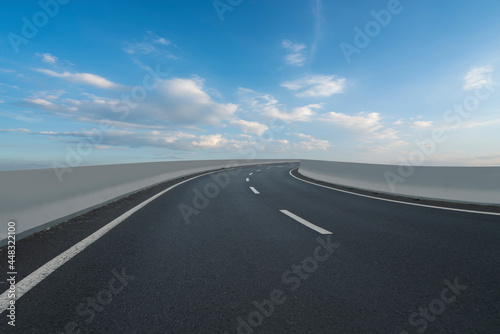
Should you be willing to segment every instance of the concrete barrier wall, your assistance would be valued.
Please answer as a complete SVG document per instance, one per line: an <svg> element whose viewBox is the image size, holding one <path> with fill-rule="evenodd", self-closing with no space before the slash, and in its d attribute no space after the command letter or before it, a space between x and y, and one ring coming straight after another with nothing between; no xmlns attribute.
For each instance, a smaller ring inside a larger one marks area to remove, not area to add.
<svg viewBox="0 0 500 334"><path fill-rule="evenodd" d="M339 185L382 193L406 196L414 198L456 202L492 205L500 205L500 167L444 167L384 165L311 160L301 160L299 173L309 178Z"/></svg>
<svg viewBox="0 0 500 334"><path fill-rule="evenodd" d="M7 223L12 220L16 221L16 238L20 239L27 236L135 192L169 180L192 174L214 170L222 168L278 162L284 162L285 160L211 160L207 161L183 161L96 166L76 167L72 169L71 173L65 173L61 183L53 169L10 171L0 172L0 246L5 246L7 238Z"/></svg>

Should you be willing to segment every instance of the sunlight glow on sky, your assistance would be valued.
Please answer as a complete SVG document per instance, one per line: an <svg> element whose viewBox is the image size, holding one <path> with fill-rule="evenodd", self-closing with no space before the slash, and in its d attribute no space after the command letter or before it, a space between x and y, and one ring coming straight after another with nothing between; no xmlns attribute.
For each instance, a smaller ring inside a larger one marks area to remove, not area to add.
<svg viewBox="0 0 500 334"><path fill-rule="evenodd" d="M256 153L256 158L296 158L394 164L415 159L417 151L425 153L424 165L500 165L500 92L498 73L500 54L500 2L493 0L477 2L416 0L352 1L303 0L283 1L247 0L117 1L24 0L4 2L0 18L0 170L53 167L54 163L81 165L125 163L187 159L246 159Z"/></svg>

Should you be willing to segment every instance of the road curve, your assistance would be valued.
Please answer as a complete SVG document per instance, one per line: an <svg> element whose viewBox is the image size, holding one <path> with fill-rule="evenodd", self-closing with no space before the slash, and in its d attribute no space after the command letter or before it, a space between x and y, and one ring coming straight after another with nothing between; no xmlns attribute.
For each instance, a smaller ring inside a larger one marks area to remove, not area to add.
<svg viewBox="0 0 500 334"><path fill-rule="evenodd" d="M27 291L15 304L16 327L9 326L8 310L0 314L0 333L328 333L500 333L500 216L440 209L379 200L336 191L298 180L288 173L299 165L283 164L252 166L203 175L174 187L135 212L72 257ZM158 192L157 188L154 193L140 195L134 200L121 200L117 206L104 207L57 231L57 241L45 232L19 242L19 268L26 261L23 277L28 277L45 263ZM0 273L5 280L7 257L4 248L1 253ZM87 220L93 229L82 234ZM8 284L0 284L3 292Z"/></svg>

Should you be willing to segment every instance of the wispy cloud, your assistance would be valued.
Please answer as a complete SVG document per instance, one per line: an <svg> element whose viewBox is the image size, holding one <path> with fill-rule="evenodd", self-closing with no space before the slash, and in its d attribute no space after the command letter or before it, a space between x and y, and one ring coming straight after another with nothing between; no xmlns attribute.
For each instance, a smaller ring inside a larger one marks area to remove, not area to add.
<svg viewBox="0 0 500 334"><path fill-rule="evenodd" d="M362 112L355 115L349 115L341 113L331 112L322 115L319 119L321 121L334 124L347 130L348 131L357 135L358 139L369 140L377 139L378 140L393 140L398 139L398 135L399 131L393 128L385 127L383 123L380 114L375 112L368 113Z"/></svg>
<svg viewBox="0 0 500 334"><path fill-rule="evenodd" d="M37 123L42 121L42 118L35 116L33 116L33 112L27 111L10 112L8 111L0 111L0 116L9 118L14 119L18 121L30 123Z"/></svg>
<svg viewBox="0 0 500 334"><path fill-rule="evenodd" d="M321 104L311 104L306 106L293 108L291 112L281 111L278 106L269 106L264 108L264 114L269 117L287 121L290 122L305 122L310 121L315 114L315 110L323 109Z"/></svg>
<svg viewBox="0 0 500 334"><path fill-rule="evenodd" d="M3 86L11 88L18 90L19 90L19 87L18 86L2 83L0 83L0 86Z"/></svg>
<svg viewBox="0 0 500 334"><path fill-rule="evenodd" d="M412 123L410 123L410 127L419 129L423 129L428 128L432 126L432 121L416 121Z"/></svg>
<svg viewBox="0 0 500 334"><path fill-rule="evenodd" d="M40 98L30 98L28 99L24 99L24 101L30 104L32 104L45 107L52 106L53 106L53 103L44 99Z"/></svg>
<svg viewBox="0 0 500 334"><path fill-rule="evenodd" d="M326 75L314 75L312 76L307 76L298 80L285 82L281 84L281 86L293 91L299 91L294 96L301 97L329 97L335 94L338 94L343 92L345 86L346 80L345 78L341 78L335 75L328 76Z"/></svg>
<svg viewBox="0 0 500 334"><path fill-rule="evenodd" d="M28 133L32 132L28 129L19 128L15 129L0 129L0 132L16 132L24 133Z"/></svg>
<svg viewBox="0 0 500 334"><path fill-rule="evenodd" d="M225 138L220 134L214 134L210 135L205 135L201 136L196 140L192 141L192 145L196 148L209 149L218 148L222 147L227 144L228 140Z"/></svg>
<svg viewBox="0 0 500 334"><path fill-rule="evenodd" d="M177 57L172 54L171 49L174 46L171 41L166 39L166 38L155 35L152 31L148 31L141 41L136 41L138 40L124 42L124 51L129 54L134 55L157 55L164 56L168 58L176 59Z"/></svg>
<svg viewBox="0 0 500 334"><path fill-rule="evenodd" d="M269 94L261 93L247 88L239 87L237 92L240 98L240 102L246 105L250 108L256 111L260 111L266 107L283 107L283 105L279 103L279 101Z"/></svg>
<svg viewBox="0 0 500 334"><path fill-rule="evenodd" d="M341 113L330 112L323 115L321 119L322 121L329 122L348 129L353 130L361 130L371 132L375 131L381 128L382 126L380 122L381 118L379 114L374 112L370 113L366 113L362 112L354 116L349 115Z"/></svg>
<svg viewBox="0 0 500 334"><path fill-rule="evenodd" d="M75 83L81 83L93 86L98 88L109 89L121 89L124 87L108 80L103 77L94 74L88 73L73 73L67 72L59 73L51 70L45 69L35 69L39 72L47 75L53 77L62 78Z"/></svg>
<svg viewBox="0 0 500 334"><path fill-rule="evenodd" d="M478 67L474 67L468 72L464 78L465 82L464 86L464 90L470 90L480 88L484 86L492 83L492 79L493 67L491 66L482 66Z"/></svg>
<svg viewBox="0 0 500 334"><path fill-rule="evenodd" d="M325 23L325 19L324 19L322 6L323 6L322 0L313 0L313 13L315 20L315 24L314 37L313 42L311 48L311 58L313 58L317 50L319 42L320 42L324 35Z"/></svg>
<svg viewBox="0 0 500 334"><path fill-rule="evenodd" d="M187 132L177 131L142 131L120 130L108 130L99 145L101 149L119 148L128 147L133 148L148 147L152 147L182 151L212 150L216 149L224 151L232 151L236 152L240 149L246 147L251 147L252 143L246 140L235 140L218 133L198 136ZM55 140L63 141L69 143L76 143L79 139L88 138L94 136L95 132L91 130L87 131L53 132L55 131L31 132L27 130L19 132L28 132L34 135L42 135ZM9 130L10 131L15 131L15 129Z"/></svg>
<svg viewBox="0 0 500 334"><path fill-rule="evenodd" d="M240 96L241 103L249 108L253 111L262 115L268 118L277 119L284 121L287 123L292 122L306 122L311 121L316 114L316 111L323 108L323 104L310 104L305 106L292 108L292 111L288 112L286 106L269 94L259 93L249 89L243 88L239 88L238 93Z"/></svg>
<svg viewBox="0 0 500 334"><path fill-rule="evenodd" d="M132 107L122 100L85 93L76 95L60 94L56 92L36 92L32 97L24 99L24 103L49 111L61 117L69 118L82 123L97 123L101 120L107 120L117 127L127 129L159 129L167 127L175 127L194 128L205 125L226 126L227 122L238 119L235 115L238 105L230 103L219 103L208 93L210 89L205 87L203 79L196 77L191 78L174 78L166 80L158 80L158 87L148 93L147 98L141 101L134 101ZM124 113L116 110L128 110L125 120ZM253 124L246 124L247 128ZM243 122L237 125L244 126Z"/></svg>
<svg viewBox="0 0 500 334"><path fill-rule="evenodd" d="M296 133L292 134L302 139L300 142L294 144L294 145L296 149L309 151L314 150L326 150L332 145L326 140L322 140L314 138L313 136L301 133Z"/></svg>
<svg viewBox="0 0 500 334"><path fill-rule="evenodd" d="M59 58L52 55L49 53L36 53L35 55L40 58L41 58L42 61L47 63L56 64Z"/></svg>
<svg viewBox="0 0 500 334"><path fill-rule="evenodd" d="M156 119L161 120L168 120L183 125L199 125L203 124L220 125L223 120L232 120L239 105L228 103L219 103L215 101L204 86L204 81L197 77L193 78L176 78L163 81L155 92L151 102L147 107L147 113Z"/></svg>
<svg viewBox="0 0 500 334"><path fill-rule="evenodd" d="M95 119L84 117L78 116L73 119L79 122L85 123L100 124L104 122L110 126L121 129L153 129L160 130L165 128L165 126L157 125L149 125L127 122L120 121L108 119Z"/></svg>
<svg viewBox="0 0 500 334"><path fill-rule="evenodd" d="M254 134L261 135L270 128L266 125L255 121L248 121L240 119L238 120L232 120L230 123L231 125L241 129L244 133L249 133Z"/></svg>
<svg viewBox="0 0 500 334"><path fill-rule="evenodd" d="M288 52L288 53L285 57L285 63L289 65L298 66L303 66L305 62L307 59L304 54L306 47L305 45L301 44L294 43L289 40L284 40L282 41L282 45Z"/></svg>
<svg viewBox="0 0 500 334"><path fill-rule="evenodd" d="M398 139L398 135L399 131L393 128L384 128L386 129L377 130L379 131L376 130L370 133L371 138L376 139Z"/></svg>

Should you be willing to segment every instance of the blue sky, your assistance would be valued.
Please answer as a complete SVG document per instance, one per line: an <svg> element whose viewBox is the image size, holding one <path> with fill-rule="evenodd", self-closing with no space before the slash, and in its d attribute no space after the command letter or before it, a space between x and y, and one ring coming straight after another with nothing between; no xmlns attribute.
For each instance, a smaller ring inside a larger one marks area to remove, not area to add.
<svg viewBox="0 0 500 334"><path fill-rule="evenodd" d="M190 159L302 158L377 163L405 163L431 165L500 165L500 92L497 69L500 61L500 2L492 0L478 2L417 0L363 1L335 1L313 0L290 1L238 0L129 1L23 0L4 3L0 19L0 170L121 163Z"/></svg>

